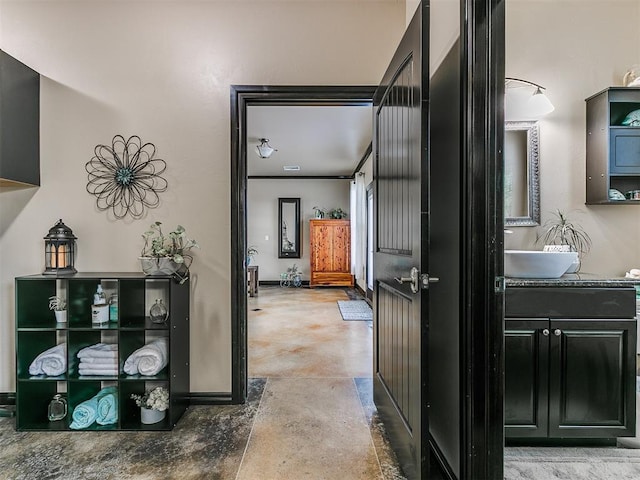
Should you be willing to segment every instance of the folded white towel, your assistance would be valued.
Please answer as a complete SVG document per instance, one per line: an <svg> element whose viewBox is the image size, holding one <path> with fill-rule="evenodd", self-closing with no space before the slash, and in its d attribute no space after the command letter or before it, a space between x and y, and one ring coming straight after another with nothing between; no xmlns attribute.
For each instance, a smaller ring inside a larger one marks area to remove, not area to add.
<svg viewBox="0 0 640 480"><path fill-rule="evenodd" d="M132 375L137 374L148 376L155 375L161 371L168 363L168 339L164 337L155 340L149 343L135 351L125 360L124 369L125 373Z"/></svg>
<svg viewBox="0 0 640 480"><path fill-rule="evenodd" d="M118 359L114 357L113 358L99 357L80 357L80 365L89 365L94 366L100 368L103 366L118 366Z"/></svg>
<svg viewBox="0 0 640 480"><path fill-rule="evenodd" d="M86 357L91 358L117 358L118 353L117 350L117 344L98 343L94 345L86 347L80 350L77 355L78 358L82 358Z"/></svg>
<svg viewBox="0 0 640 480"><path fill-rule="evenodd" d="M79 367L78 372L81 375L109 376L114 376L118 375L118 368L87 368Z"/></svg>
<svg viewBox="0 0 640 480"><path fill-rule="evenodd" d="M39 375L44 374L50 376L59 376L66 372L67 368L67 343L62 343L44 351L34 359L29 368L29 373L32 375Z"/></svg>

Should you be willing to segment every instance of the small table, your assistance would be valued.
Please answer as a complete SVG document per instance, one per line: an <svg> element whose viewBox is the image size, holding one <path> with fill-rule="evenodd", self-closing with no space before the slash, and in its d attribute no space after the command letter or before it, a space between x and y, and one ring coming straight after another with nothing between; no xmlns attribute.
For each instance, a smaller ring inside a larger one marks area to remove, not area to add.
<svg viewBox="0 0 640 480"><path fill-rule="evenodd" d="M248 292L250 297L254 297L258 293L259 275L258 265L251 265L247 267L248 273Z"/></svg>

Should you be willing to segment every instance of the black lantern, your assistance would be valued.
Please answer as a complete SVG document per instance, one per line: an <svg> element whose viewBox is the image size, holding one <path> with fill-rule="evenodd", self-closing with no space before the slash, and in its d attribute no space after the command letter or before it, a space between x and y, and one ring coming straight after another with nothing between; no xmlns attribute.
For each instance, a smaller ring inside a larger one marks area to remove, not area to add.
<svg viewBox="0 0 640 480"><path fill-rule="evenodd" d="M72 230L63 223L61 219L49 230L48 235L44 237L45 243L45 267L44 274L52 274L56 275L73 274L77 272L74 266L76 245L75 241L77 237L74 236Z"/></svg>

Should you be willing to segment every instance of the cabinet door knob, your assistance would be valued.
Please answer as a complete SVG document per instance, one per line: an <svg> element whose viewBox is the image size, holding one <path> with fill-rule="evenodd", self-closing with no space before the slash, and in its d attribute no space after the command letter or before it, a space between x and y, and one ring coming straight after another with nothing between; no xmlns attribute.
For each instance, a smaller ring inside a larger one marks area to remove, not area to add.
<svg viewBox="0 0 640 480"><path fill-rule="evenodd" d="M542 334L545 336L549 336L550 334L550 330L547 328L546 328L542 330Z"/></svg>
<svg viewBox="0 0 640 480"><path fill-rule="evenodd" d="M561 331L560 329L555 329L554 331L554 335L556 336L560 336L562 332Z"/></svg>

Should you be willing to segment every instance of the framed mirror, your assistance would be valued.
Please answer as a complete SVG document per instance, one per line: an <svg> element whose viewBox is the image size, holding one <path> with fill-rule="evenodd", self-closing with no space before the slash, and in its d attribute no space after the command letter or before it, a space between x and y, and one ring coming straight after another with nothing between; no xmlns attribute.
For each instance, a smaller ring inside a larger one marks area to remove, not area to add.
<svg viewBox="0 0 640 480"><path fill-rule="evenodd" d="M507 121L505 125L504 160L504 227L515 226L536 226L540 224L539 157L539 129L537 121L521 121L517 122Z"/></svg>
<svg viewBox="0 0 640 480"><path fill-rule="evenodd" d="M278 201L278 258L301 258L300 227L300 198L279 198Z"/></svg>

